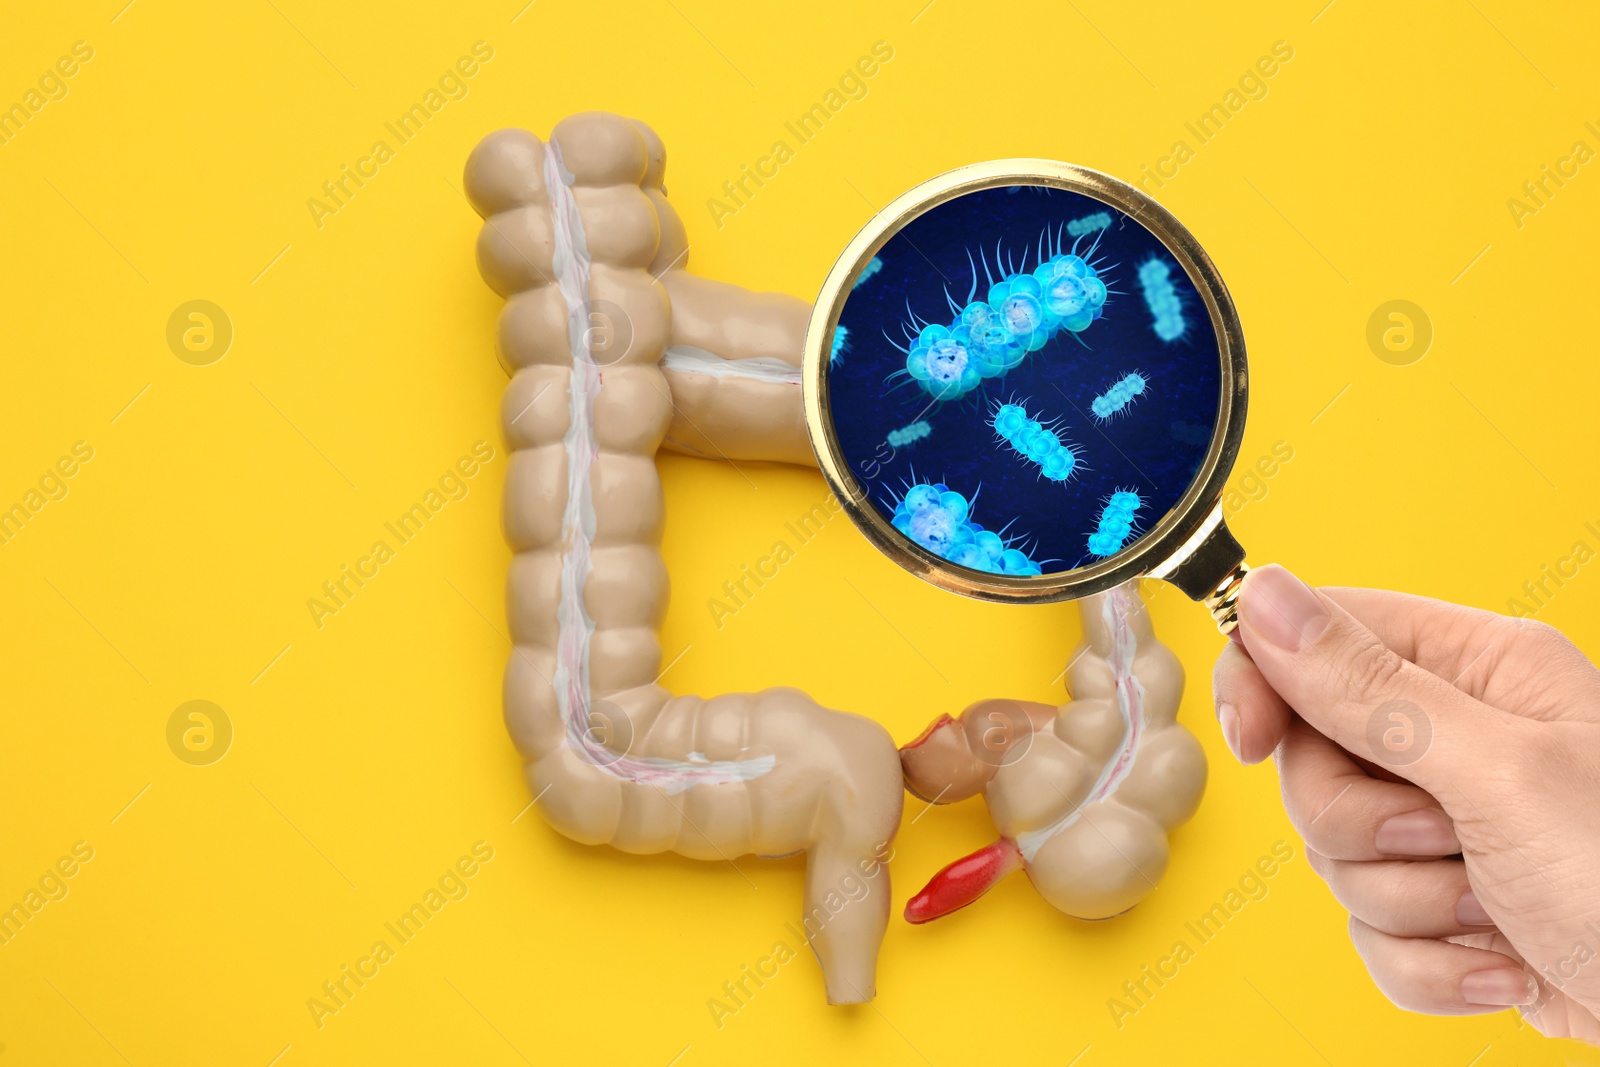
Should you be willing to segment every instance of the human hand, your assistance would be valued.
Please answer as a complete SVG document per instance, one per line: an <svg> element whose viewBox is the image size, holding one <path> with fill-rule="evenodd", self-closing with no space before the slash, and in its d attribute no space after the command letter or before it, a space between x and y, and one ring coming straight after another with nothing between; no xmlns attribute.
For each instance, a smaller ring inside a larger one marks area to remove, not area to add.
<svg viewBox="0 0 1600 1067"><path fill-rule="evenodd" d="M1544 624L1387 591L1331 588L1313 591L1280 566L1252 571L1239 599L1241 645L1229 642L1213 674L1218 715L1230 749L1244 762L1254 764L1275 751L1286 809L1307 846L1308 859L1350 914L1350 936L1378 987L1400 1008L1431 1014L1475 1014L1515 1005L1542 1034L1600 1040L1600 672L1561 633Z"/></svg>

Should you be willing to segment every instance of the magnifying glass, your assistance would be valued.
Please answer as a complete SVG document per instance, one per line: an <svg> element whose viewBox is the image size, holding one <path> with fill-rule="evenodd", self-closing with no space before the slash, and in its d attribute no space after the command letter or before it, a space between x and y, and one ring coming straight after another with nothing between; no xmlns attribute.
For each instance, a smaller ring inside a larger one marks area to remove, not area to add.
<svg viewBox="0 0 1600 1067"><path fill-rule="evenodd" d="M829 274L807 329L803 374L805 417L822 474L856 526L895 563L940 587L987 601L1042 603L1080 598L1143 576L1162 578L1207 605L1225 635L1237 626L1236 601L1247 568L1242 548L1223 522L1221 498L1241 443L1246 409L1246 356L1237 310L1213 262L1177 218L1136 188L1099 172L1053 160L1013 159L970 165L931 179L894 200L857 234Z"/></svg>

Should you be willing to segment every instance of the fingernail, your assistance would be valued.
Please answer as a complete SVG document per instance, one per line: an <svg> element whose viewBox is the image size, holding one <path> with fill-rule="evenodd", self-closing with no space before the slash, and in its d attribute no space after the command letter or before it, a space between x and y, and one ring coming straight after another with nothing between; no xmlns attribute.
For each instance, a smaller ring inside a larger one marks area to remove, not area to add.
<svg viewBox="0 0 1600 1067"><path fill-rule="evenodd" d="M1481 904L1473 891L1469 889L1462 896L1456 906L1456 918L1462 925L1473 926L1485 926L1494 925L1494 921Z"/></svg>
<svg viewBox="0 0 1600 1067"><path fill-rule="evenodd" d="M1486 1006L1511 1006L1532 1004L1537 998L1537 989L1532 977L1522 970L1502 968L1472 972L1465 975L1460 982L1460 993L1464 1001L1470 1004Z"/></svg>
<svg viewBox="0 0 1600 1067"><path fill-rule="evenodd" d="M1238 607L1246 624L1273 644L1293 653L1314 642L1328 625L1330 614L1320 599L1300 580L1280 566L1270 565L1251 572Z"/></svg>
<svg viewBox="0 0 1600 1067"><path fill-rule="evenodd" d="M1217 713L1224 739L1229 749L1236 758L1243 762L1239 746L1240 721L1236 708L1230 703L1224 702L1217 705Z"/></svg>
<svg viewBox="0 0 1600 1067"><path fill-rule="evenodd" d="M1391 855L1422 856L1446 856L1461 851L1449 819L1441 812L1425 809L1393 816L1379 826L1375 836L1375 847L1379 852Z"/></svg>

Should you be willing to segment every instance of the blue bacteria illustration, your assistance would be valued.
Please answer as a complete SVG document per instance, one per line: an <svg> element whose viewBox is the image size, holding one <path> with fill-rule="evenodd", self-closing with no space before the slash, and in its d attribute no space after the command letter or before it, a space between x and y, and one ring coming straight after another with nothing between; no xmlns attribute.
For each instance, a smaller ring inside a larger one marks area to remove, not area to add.
<svg viewBox="0 0 1600 1067"><path fill-rule="evenodd" d="M956 564L989 573L1020 576L1042 574L1041 566L1015 545L1017 538L1007 539L1002 531L988 530L970 519L970 505L967 498L942 483L919 482L908 487L894 506L892 521L895 528L925 549Z"/></svg>
<svg viewBox="0 0 1600 1067"><path fill-rule="evenodd" d="M887 443L894 448L901 448L912 444L927 437L931 434L931 425L925 420L919 420L902 428L890 431L887 436Z"/></svg>
<svg viewBox="0 0 1600 1067"><path fill-rule="evenodd" d="M1072 446L1063 442L1055 426L1047 426L1029 417L1024 407L1016 403L1008 403L997 406L989 423L1000 438L1007 442L1017 453L1038 466L1045 477L1056 482L1065 482L1079 465L1078 453Z"/></svg>
<svg viewBox="0 0 1600 1067"><path fill-rule="evenodd" d="M882 258L874 255L869 261L851 287L858 288L884 268Z"/></svg>
<svg viewBox="0 0 1600 1067"><path fill-rule="evenodd" d="M848 328L842 324L837 325L833 337L830 358L830 367L835 366L839 363L843 354L848 349Z"/></svg>
<svg viewBox="0 0 1600 1067"><path fill-rule="evenodd" d="M1067 225L1067 234L1076 237L1108 228L1112 225L1112 216L1107 212L1098 212L1070 221Z"/></svg>
<svg viewBox="0 0 1600 1067"><path fill-rule="evenodd" d="M1146 304L1152 316L1152 329L1161 340L1169 342L1177 341L1185 335L1187 324L1184 318L1182 302L1170 277L1170 267L1162 260L1153 258L1139 268L1138 277Z"/></svg>
<svg viewBox="0 0 1600 1067"><path fill-rule="evenodd" d="M1095 397L1091 403L1091 412L1098 419L1104 421L1126 411L1136 398L1144 394L1147 384L1146 380L1140 373L1129 373L1112 385L1106 392Z"/></svg>
<svg viewBox="0 0 1600 1067"><path fill-rule="evenodd" d="M1078 255L1079 238L1069 251L1063 251L1059 226L1055 234L1042 232L1034 250L1035 268L1027 270L1028 250L1015 262L996 245L996 260L992 269L985 252L980 254L984 278L989 286L984 300L976 299L979 285L978 265L972 262L972 282L965 305L958 304L946 289L945 297L953 318L948 325L924 321L908 308L911 320L902 327L907 344L897 346L906 356L904 371L890 377L906 376L936 401L956 400L970 393L986 381L1004 376L1063 331L1079 335L1102 315L1110 290L1101 274L1108 268L1094 259L1095 245Z"/></svg>
<svg viewBox="0 0 1600 1067"><path fill-rule="evenodd" d="M1112 494L1102 511L1097 530L1088 537L1088 549L1091 555L1103 558L1113 555L1121 550L1133 532L1134 518L1142 503L1137 493L1129 490L1121 490Z"/></svg>
<svg viewBox="0 0 1600 1067"><path fill-rule="evenodd" d="M827 405L840 449L886 535L925 562L977 581L991 573L1064 572L1129 555L1202 471L1223 395L1215 329L1198 287L1178 256L1139 220L1107 202L1068 190L1023 184L958 195L907 221L847 275L838 315L848 334L829 379ZM952 489L964 503L953 511L943 505ZM829 359L831 336L819 354Z"/></svg>

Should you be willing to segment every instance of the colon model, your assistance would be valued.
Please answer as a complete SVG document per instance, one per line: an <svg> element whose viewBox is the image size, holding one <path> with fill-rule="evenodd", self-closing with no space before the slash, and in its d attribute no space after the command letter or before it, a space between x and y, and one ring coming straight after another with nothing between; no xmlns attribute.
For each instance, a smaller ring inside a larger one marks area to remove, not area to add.
<svg viewBox="0 0 1600 1067"><path fill-rule="evenodd" d="M1105 919L1128 910L1151 892L1167 868L1169 831L1194 815L1204 790L1208 770L1199 741L1176 720L1185 675L1175 655L1155 639L1146 606L1131 583L1079 602L1084 638L1069 667L1070 702L1058 707L1040 703L994 700L974 704L957 717L943 716L900 752L909 790L935 803L951 803L981 793L1000 836L996 842L943 868L905 907L908 921L925 923L971 903L1009 873L1022 868L1041 895L1061 912L1083 919Z"/></svg>
<svg viewBox="0 0 1600 1067"><path fill-rule="evenodd" d="M662 447L716 459L814 463L802 420L798 368L809 307L794 298L753 292L687 275L685 229L665 198L663 144L647 126L598 112L559 122L547 143L520 129L495 132L478 144L465 167L467 195L485 220L476 251L483 279L506 300L498 328L501 360L511 374L501 411L510 456L504 505L505 534L513 552L506 595L513 648L505 674L504 715L539 806L549 825L573 840L638 853L672 852L710 861L807 853L804 924L834 1004L870 1000L891 897L884 863L903 808L900 759L888 732L869 719L824 708L794 688L708 697L674 696L658 684L663 662L657 632L668 598L668 577L658 548L665 515L654 454Z"/></svg>

